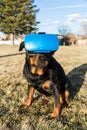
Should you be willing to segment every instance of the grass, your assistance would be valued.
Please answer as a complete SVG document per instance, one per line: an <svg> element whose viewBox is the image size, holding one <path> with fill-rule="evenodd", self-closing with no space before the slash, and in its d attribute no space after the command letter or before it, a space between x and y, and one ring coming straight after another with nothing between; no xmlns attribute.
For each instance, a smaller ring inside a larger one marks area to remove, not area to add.
<svg viewBox="0 0 87 130"><path fill-rule="evenodd" d="M22 72L24 63L25 61L25 56L24 54L16 55L9 55L19 53L18 50L18 46L8 45L0 45L0 130L52 130L87 130L87 46L74 46L66 47L64 46L59 48L59 49L55 54L54 56L57 60L63 67L66 73L70 79L72 83L72 88L71 95L72 99L68 107L63 109L60 115L57 119L53 119L51 120L49 119L49 115L53 110L53 105L52 103L48 103L48 104L43 106L41 100L42 102L42 95L37 92L35 92L34 97L35 100L31 106L27 108L24 108L20 107L22 103L26 100L27 96L27 83L23 76Z"/></svg>

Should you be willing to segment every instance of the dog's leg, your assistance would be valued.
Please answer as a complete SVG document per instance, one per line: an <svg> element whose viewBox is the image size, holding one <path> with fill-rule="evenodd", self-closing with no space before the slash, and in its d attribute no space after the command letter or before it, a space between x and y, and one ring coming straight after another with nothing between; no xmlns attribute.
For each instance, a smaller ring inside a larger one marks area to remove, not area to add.
<svg viewBox="0 0 87 130"><path fill-rule="evenodd" d="M32 102L34 92L34 88L33 87L28 85L28 97L26 101L23 105L26 106L30 106Z"/></svg>
<svg viewBox="0 0 87 130"><path fill-rule="evenodd" d="M54 109L52 114L51 117L54 118L58 117L60 113L61 106L60 101L55 107L54 105Z"/></svg>
<svg viewBox="0 0 87 130"><path fill-rule="evenodd" d="M60 98L59 93L57 89L57 86L55 90L54 105L54 109L53 112L51 116L53 118L55 118L59 116L62 103L60 102Z"/></svg>
<svg viewBox="0 0 87 130"><path fill-rule="evenodd" d="M72 86L72 85L69 79L67 79L67 81L65 85L65 86L66 89L64 93L65 97L65 102L67 106L69 103L70 90Z"/></svg>

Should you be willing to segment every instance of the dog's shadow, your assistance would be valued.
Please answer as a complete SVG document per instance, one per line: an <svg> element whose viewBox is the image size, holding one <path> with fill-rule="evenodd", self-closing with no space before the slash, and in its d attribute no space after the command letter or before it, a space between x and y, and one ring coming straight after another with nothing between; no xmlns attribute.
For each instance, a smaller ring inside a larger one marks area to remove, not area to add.
<svg viewBox="0 0 87 130"><path fill-rule="evenodd" d="M75 68L71 71L69 72L67 76L68 76L71 81L72 85L70 93L71 93L71 96L70 96L72 100L80 90L80 89L82 86L85 79L85 75L87 71L87 64L83 64Z"/></svg>

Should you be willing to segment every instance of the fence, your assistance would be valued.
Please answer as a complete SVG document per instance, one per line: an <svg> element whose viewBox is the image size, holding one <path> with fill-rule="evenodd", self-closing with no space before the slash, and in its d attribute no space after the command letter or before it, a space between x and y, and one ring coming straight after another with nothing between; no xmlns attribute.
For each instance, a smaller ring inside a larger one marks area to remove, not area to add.
<svg viewBox="0 0 87 130"><path fill-rule="evenodd" d="M10 44L8 45L12 44L12 41L11 40L0 40L0 44ZM14 44L16 45L21 43L22 40L20 39L16 39L18 40L14 40Z"/></svg>

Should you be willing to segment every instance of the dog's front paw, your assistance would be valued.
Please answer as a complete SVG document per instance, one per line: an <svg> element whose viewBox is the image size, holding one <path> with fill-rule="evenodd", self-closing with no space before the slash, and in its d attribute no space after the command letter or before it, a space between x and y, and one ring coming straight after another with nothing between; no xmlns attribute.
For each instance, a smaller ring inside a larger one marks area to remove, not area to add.
<svg viewBox="0 0 87 130"><path fill-rule="evenodd" d="M23 106L30 106L31 104L31 100L29 99L27 99L26 102L23 103Z"/></svg>
<svg viewBox="0 0 87 130"><path fill-rule="evenodd" d="M55 107L52 114L51 113L51 118L57 118L59 116L60 110L59 111L58 107Z"/></svg>
<svg viewBox="0 0 87 130"><path fill-rule="evenodd" d="M51 118L56 118L60 115L56 113L52 113L51 116Z"/></svg>

